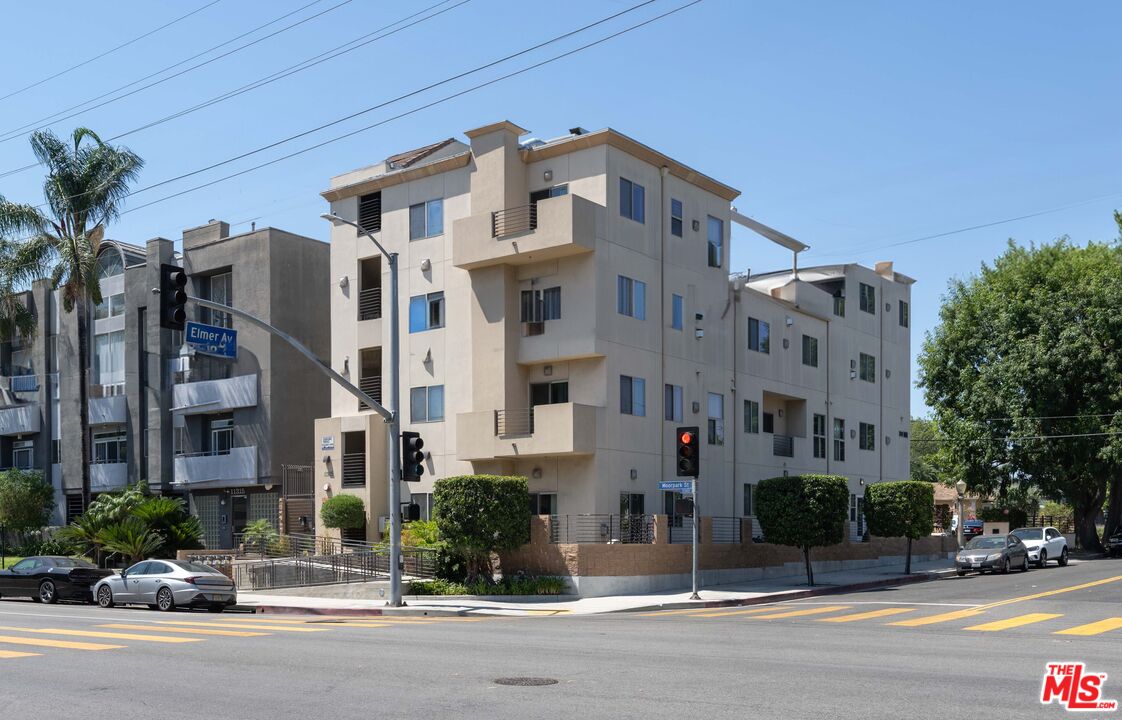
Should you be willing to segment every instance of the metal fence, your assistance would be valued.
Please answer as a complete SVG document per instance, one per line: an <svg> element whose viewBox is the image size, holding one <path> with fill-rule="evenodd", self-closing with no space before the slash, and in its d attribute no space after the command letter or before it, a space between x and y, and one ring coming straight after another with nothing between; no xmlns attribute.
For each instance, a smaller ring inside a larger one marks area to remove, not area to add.
<svg viewBox="0 0 1122 720"><path fill-rule="evenodd" d="M711 517L711 523L712 543L739 544L742 540L742 536L741 532L742 524L742 519L738 517Z"/></svg>
<svg viewBox="0 0 1122 720"><path fill-rule="evenodd" d="M671 544L688 544L692 542L693 526L693 517L679 514L668 516L668 521L669 535Z"/></svg>
<svg viewBox="0 0 1122 720"><path fill-rule="evenodd" d="M506 410L495 410L494 423L494 435L500 437L511 435L532 435L534 431L534 408Z"/></svg>
<svg viewBox="0 0 1122 720"><path fill-rule="evenodd" d="M257 561L234 562L230 567L231 576L238 588L244 590L261 590L302 586L365 582L388 579L390 567L390 555L388 549L379 548L362 551L300 557L277 558ZM402 552L404 578L430 579L436 576L436 550L429 548L404 548Z"/></svg>
<svg viewBox="0 0 1122 720"><path fill-rule="evenodd" d="M1054 527L1062 533L1069 534L1074 532L1074 525L1072 517L1039 514L1035 513L1027 516L1026 527Z"/></svg>
<svg viewBox="0 0 1122 720"><path fill-rule="evenodd" d="M537 226L537 207L535 203L529 205L510 208L492 213L492 238L501 238L505 236L534 230Z"/></svg>
<svg viewBox="0 0 1122 720"><path fill-rule="evenodd" d="M654 515L586 514L584 515L562 515L553 517L551 527L551 543L587 543L591 544L604 543L649 544L654 542Z"/></svg>

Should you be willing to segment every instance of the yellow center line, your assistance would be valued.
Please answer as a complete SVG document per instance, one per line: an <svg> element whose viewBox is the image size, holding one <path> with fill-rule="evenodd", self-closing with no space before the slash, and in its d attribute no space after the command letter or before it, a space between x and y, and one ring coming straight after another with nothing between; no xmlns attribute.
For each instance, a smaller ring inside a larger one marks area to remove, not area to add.
<svg viewBox="0 0 1122 720"><path fill-rule="evenodd" d="M182 643L201 642L200 638L190 638L122 633L55 628L28 628L0 626L0 631L30 632L31 633L80 637L128 640L135 640L165 643Z"/></svg>
<svg viewBox="0 0 1122 720"><path fill-rule="evenodd" d="M876 610L828 618L821 618L816 621L823 622L841 623L873 619L906 613L913 612L916 608L887 608Z"/></svg>
<svg viewBox="0 0 1122 720"><path fill-rule="evenodd" d="M40 653L34 653L0 650L0 659L6 659L24 657L40 656Z"/></svg>
<svg viewBox="0 0 1122 720"><path fill-rule="evenodd" d="M304 627L277 625L249 624L241 624L225 623L220 626L226 628L234 628L250 630L265 630L281 632L299 632L304 633L329 631L331 628L317 627ZM201 627L215 628L215 623L211 622L168 621L155 621L161 625L167 625Z"/></svg>
<svg viewBox="0 0 1122 720"><path fill-rule="evenodd" d="M1031 613L1022 616L986 623L965 628L966 630L987 632L991 632L1014 628L1037 623L1060 617L1063 615L1061 614L1037 613Z"/></svg>
<svg viewBox="0 0 1122 720"><path fill-rule="evenodd" d="M1100 634L1117 629L1122 628L1122 618L1115 617L1106 619L1100 621L1074 627L1068 629L1055 632L1054 634L1062 635L1091 636Z"/></svg>
<svg viewBox="0 0 1122 720"><path fill-rule="evenodd" d="M916 627L957 620L972 617L981 614L981 610L967 609L940 614L892 622L887 624L894 626L909 627Z"/></svg>
<svg viewBox="0 0 1122 720"><path fill-rule="evenodd" d="M234 637L261 637L269 635L269 633L248 631L193 628L184 628L164 626L154 627L147 625L115 624L104 624L97 627L127 630L156 631L167 633L177 633Z"/></svg>
<svg viewBox="0 0 1122 720"><path fill-rule="evenodd" d="M1046 591L1030 595L1018 597L979 606L977 610L986 610L1010 604L1032 600L1104 585L1110 583L1122 581L1122 575L1121 575L1072 586Z"/></svg>
<svg viewBox="0 0 1122 720"><path fill-rule="evenodd" d="M774 605L760 606L737 610L715 611L704 612L692 611L691 617L700 617L705 618L755 614L767 612L776 612L780 608Z"/></svg>
<svg viewBox="0 0 1122 720"><path fill-rule="evenodd" d="M744 619L756 620L759 619L779 619L829 613L838 611L851 609L851 606L843 605L837 606L827 606L801 610L787 611L768 614L755 615Z"/></svg>
<svg viewBox="0 0 1122 720"><path fill-rule="evenodd" d="M0 636L0 643L5 644L25 645L43 647L97 651L122 648L126 646L106 644L56 640L41 638L31 638L11 636Z"/></svg>

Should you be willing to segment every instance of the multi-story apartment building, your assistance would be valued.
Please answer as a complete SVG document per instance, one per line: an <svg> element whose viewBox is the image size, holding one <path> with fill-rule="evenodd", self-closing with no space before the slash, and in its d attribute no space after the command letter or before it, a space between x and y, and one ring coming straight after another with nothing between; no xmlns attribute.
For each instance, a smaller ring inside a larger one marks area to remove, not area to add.
<svg viewBox="0 0 1122 720"><path fill-rule="evenodd" d="M277 521L283 466L310 463L306 440L314 419L328 411L327 380L284 342L229 315L189 306L189 319L238 331L235 358L209 357L184 344L183 333L161 328L155 289L160 286L160 264L180 264L189 274L189 293L239 307L299 338L316 353L325 356L328 348L328 245L270 227L231 237L227 223L213 221L184 232L179 253L171 240L156 237L143 247L110 241L102 242L97 257L103 302L90 309L88 390L91 443L90 486L92 496L144 481L154 493L185 495L204 526L207 547L230 547L234 534L255 518ZM13 465L41 469L54 480L59 507L56 522L66 522L82 511L77 317L60 309L57 294L42 280L25 297L37 314L39 331L29 340L6 344L3 359L7 375L0 414L0 454Z"/></svg>
<svg viewBox="0 0 1122 720"><path fill-rule="evenodd" d="M849 475L856 502L864 482L906 477L908 400L908 332L891 325L875 304L907 302L909 280L880 265L876 271L853 265L747 277L730 278L729 240L736 190L612 129L589 132L578 127L556 140L519 139L527 132L507 121L467 131L467 144L451 138L336 177L323 195L337 215L359 223L400 258L402 428L420 432L425 442L427 474L410 492L427 513L434 479L471 471L527 476L534 513L665 513L676 498L658 489L658 481L675 477L675 427L696 424L704 429L699 505L703 515L752 515L750 486L763 477L794 471L827 471ZM375 246L350 226L332 230L331 264L332 364L378 398L385 377L383 355L390 334L381 300L389 276ZM368 503L368 536L377 537L386 508L385 426L381 419L340 388L332 388L332 416L316 422L317 494L356 493ZM843 459L820 458L816 436L836 422ZM857 298L867 284L876 291L847 315L835 315L833 294ZM845 431L860 428L868 454ZM892 434L891 446L876 439Z"/></svg>

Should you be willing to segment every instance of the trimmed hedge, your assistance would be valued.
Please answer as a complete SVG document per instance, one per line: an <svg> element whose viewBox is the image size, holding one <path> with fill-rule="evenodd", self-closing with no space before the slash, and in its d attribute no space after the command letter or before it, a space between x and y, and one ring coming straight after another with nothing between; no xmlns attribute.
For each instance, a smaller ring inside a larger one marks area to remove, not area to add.
<svg viewBox="0 0 1122 720"><path fill-rule="evenodd" d="M366 521L366 512L362 499L356 496L347 494L340 494L328 498L321 504L320 513L322 522L325 527L336 529L357 529L363 527Z"/></svg>
<svg viewBox="0 0 1122 720"><path fill-rule="evenodd" d="M435 482L433 495L434 513L440 537L446 542L450 558L463 558L465 579L471 582L480 578L492 582L493 572L490 558L494 552L517 549L528 540L529 524L529 500L526 478L488 475L468 475L441 479Z"/></svg>
<svg viewBox="0 0 1122 720"><path fill-rule="evenodd" d="M846 478L828 475L803 475L769 478L760 481L756 489L756 511L766 542L797 547L803 551L809 585L813 585L813 573L810 558L810 548L836 544L844 541L850 494Z"/></svg>
<svg viewBox="0 0 1122 720"><path fill-rule="evenodd" d="M864 512L870 534L882 537L904 537L908 538L905 573L910 573L912 541L930 535L933 530L934 516L934 488L930 483L918 481L898 481L871 484L866 486L864 497Z"/></svg>

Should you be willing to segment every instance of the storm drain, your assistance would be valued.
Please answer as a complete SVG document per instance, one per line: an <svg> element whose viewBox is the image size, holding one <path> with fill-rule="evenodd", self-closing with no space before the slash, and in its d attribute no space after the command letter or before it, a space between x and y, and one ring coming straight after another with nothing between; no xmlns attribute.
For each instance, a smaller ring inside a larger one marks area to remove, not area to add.
<svg viewBox="0 0 1122 720"><path fill-rule="evenodd" d="M506 677L493 680L493 683L497 685L529 687L553 685L558 683L558 680L552 678L536 677Z"/></svg>

